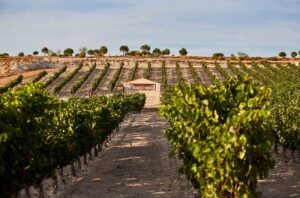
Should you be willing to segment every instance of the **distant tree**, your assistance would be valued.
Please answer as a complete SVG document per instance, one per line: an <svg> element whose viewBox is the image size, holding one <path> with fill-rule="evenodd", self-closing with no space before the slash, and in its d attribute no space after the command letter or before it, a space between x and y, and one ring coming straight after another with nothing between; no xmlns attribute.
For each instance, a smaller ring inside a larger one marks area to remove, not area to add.
<svg viewBox="0 0 300 198"><path fill-rule="evenodd" d="M231 61L232 60L236 60L237 59L236 55L232 54L230 56Z"/></svg>
<svg viewBox="0 0 300 198"><path fill-rule="evenodd" d="M162 55L166 55L166 56L170 55L170 50L167 48L161 52Z"/></svg>
<svg viewBox="0 0 300 198"><path fill-rule="evenodd" d="M120 46L120 50L123 54L124 55L129 52L129 47L125 45L121 45L123 46Z"/></svg>
<svg viewBox="0 0 300 198"><path fill-rule="evenodd" d="M72 48L66 48L63 53L64 53L65 56L72 56L74 52Z"/></svg>
<svg viewBox="0 0 300 198"><path fill-rule="evenodd" d="M9 54L5 52L5 53L0 54L0 57L9 57Z"/></svg>
<svg viewBox="0 0 300 198"><path fill-rule="evenodd" d="M49 53L49 49L47 47L43 47L45 48L42 48L41 52L45 55Z"/></svg>
<svg viewBox="0 0 300 198"><path fill-rule="evenodd" d="M215 59L224 58L224 54L222 53L214 53L212 57L213 58Z"/></svg>
<svg viewBox="0 0 300 198"><path fill-rule="evenodd" d="M99 50L100 54L103 55L107 54L108 50L109 49L105 46L101 46Z"/></svg>
<svg viewBox="0 0 300 198"><path fill-rule="evenodd" d="M23 57L25 55L23 54L25 53L22 52L18 53L19 58L20 57Z"/></svg>
<svg viewBox="0 0 300 198"><path fill-rule="evenodd" d="M284 52L280 52L279 55L281 58L285 58L287 54Z"/></svg>
<svg viewBox="0 0 300 198"><path fill-rule="evenodd" d="M249 56L247 53L239 51L237 54L238 57L241 58L248 58Z"/></svg>
<svg viewBox="0 0 300 198"><path fill-rule="evenodd" d="M81 47L79 50L80 53L79 54L82 52L86 53L87 51L87 47Z"/></svg>
<svg viewBox="0 0 300 198"><path fill-rule="evenodd" d="M155 48L154 50L153 48L152 54L156 56L159 56L161 54L161 50L159 48Z"/></svg>
<svg viewBox="0 0 300 198"><path fill-rule="evenodd" d="M143 54L139 51L136 50L132 51L131 51L127 53L128 55L133 56L140 56Z"/></svg>
<svg viewBox="0 0 300 198"><path fill-rule="evenodd" d="M293 51L292 53L291 51L291 56L292 58L296 58L297 56L297 52Z"/></svg>
<svg viewBox="0 0 300 198"><path fill-rule="evenodd" d="M299 56L300 54L300 49L298 52Z"/></svg>
<svg viewBox="0 0 300 198"><path fill-rule="evenodd" d="M150 52L151 48L149 45L145 44L141 46L140 49L144 55L145 54L146 54Z"/></svg>
<svg viewBox="0 0 300 198"><path fill-rule="evenodd" d="M94 50L92 49L91 49L87 51L87 54L91 56L95 55L94 54Z"/></svg>
<svg viewBox="0 0 300 198"><path fill-rule="evenodd" d="M86 52L80 52L79 55L80 58L82 58L86 57Z"/></svg>
<svg viewBox="0 0 300 198"><path fill-rule="evenodd" d="M33 55L37 56L35 55L38 55L38 51L34 51L33 54Z"/></svg>
<svg viewBox="0 0 300 198"><path fill-rule="evenodd" d="M100 51L101 50L95 49L93 51L94 55L99 56L101 56L102 55Z"/></svg>
<svg viewBox="0 0 300 198"><path fill-rule="evenodd" d="M184 48L180 49L179 52L180 56L186 56L188 53L186 49Z"/></svg>

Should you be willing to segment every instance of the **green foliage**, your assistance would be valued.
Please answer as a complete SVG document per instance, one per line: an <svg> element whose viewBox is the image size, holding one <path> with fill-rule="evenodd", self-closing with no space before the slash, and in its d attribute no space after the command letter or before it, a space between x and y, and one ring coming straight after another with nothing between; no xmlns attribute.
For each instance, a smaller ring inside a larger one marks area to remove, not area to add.
<svg viewBox="0 0 300 198"><path fill-rule="evenodd" d="M89 77L93 71L94 71L96 67L96 63L93 63L92 67L79 79L71 89L71 94L75 94L84 83Z"/></svg>
<svg viewBox="0 0 300 198"><path fill-rule="evenodd" d="M82 58L86 57L86 52L81 52L77 55L81 58Z"/></svg>
<svg viewBox="0 0 300 198"><path fill-rule="evenodd" d="M183 160L183 164L182 171L199 191L202 197L260 197L260 193L256 191L257 181L257 177L265 178L268 173L268 169L273 167L274 163L270 153L272 143L266 122L265 121L271 113L267 110L268 104L267 99L270 94L270 89L264 87L256 88L248 76L239 76L239 79L233 78L223 84L212 85L208 87L200 86L176 86L173 95L168 104L163 105L160 111L161 115L166 117L170 123L170 128L165 131L165 135L173 146L173 154L177 153L178 157Z"/></svg>
<svg viewBox="0 0 300 198"><path fill-rule="evenodd" d="M139 66L138 62L135 62L135 66L130 70L128 78L130 82L131 81L135 79L138 68L138 64Z"/></svg>
<svg viewBox="0 0 300 198"><path fill-rule="evenodd" d="M95 91L101 82L108 71L110 66L110 63L107 62L104 67L104 68L101 72L99 76L95 79L92 85L92 91Z"/></svg>
<svg viewBox="0 0 300 198"><path fill-rule="evenodd" d="M49 49L47 47L43 47L41 51L43 54L44 52L44 55L49 53Z"/></svg>
<svg viewBox="0 0 300 198"><path fill-rule="evenodd" d="M127 54L129 51L129 47L126 45L122 45L121 47L120 45L120 50L123 54L124 56L126 52Z"/></svg>
<svg viewBox="0 0 300 198"><path fill-rule="evenodd" d="M112 92L115 87L117 82L119 79L119 78L124 66L124 63L122 62L121 61L120 66L109 83L108 87L111 92Z"/></svg>
<svg viewBox="0 0 300 198"><path fill-rule="evenodd" d="M1 54L0 53L0 57L9 57L9 53L5 52Z"/></svg>
<svg viewBox="0 0 300 198"><path fill-rule="evenodd" d="M149 79L150 79L152 69L151 68L151 62L147 62L147 68L144 73L144 78Z"/></svg>
<svg viewBox="0 0 300 198"><path fill-rule="evenodd" d="M75 51L71 48L66 48L63 52L65 56L72 56L74 52Z"/></svg>
<svg viewBox="0 0 300 198"><path fill-rule="evenodd" d="M88 55L93 56L95 53L93 49L89 49L87 52Z"/></svg>
<svg viewBox="0 0 300 198"><path fill-rule="evenodd" d="M167 105L171 103L172 99L173 95L174 97L175 91L174 86L166 86L163 92L162 91L161 100L161 104L163 105ZM180 86L179 84L178 86Z"/></svg>
<svg viewBox="0 0 300 198"><path fill-rule="evenodd" d="M38 82L40 80L45 76L47 75L47 72L44 70L40 72L32 81L34 83Z"/></svg>
<svg viewBox="0 0 300 198"><path fill-rule="evenodd" d="M296 53L298 52L293 51L292 53L291 51L291 56L292 58L296 58L298 54Z"/></svg>
<svg viewBox="0 0 300 198"><path fill-rule="evenodd" d="M229 80L230 76L228 74L221 66L218 62L215 62L215 67L220 74L227 80Z"/></svg>
<svg viewBox="0 0 300 198"><path fill-rule="evenodd" d="M240 60L249 58L249 55L247 53L239 51L237 54L237 56L238 56Z"/></svg>
<svg viewBox="0 0 300 198"><path fill-rule="evenodd" d="M206 63L204 63L202 64L202 68L203 68L205 72L208 76L212 83L212 84L216 84L219 83L219 82L216 77L211 71L208 67Z"/></svg>
<svg viewBox="0 0 300 198"><path fill-rule="evenodd" d="M232 72L233 73L238 77L245 75L242 73L244 72L241 72L238 68L234 66L231 62L227 61L227 65L228 67Z"/></svg>
<svg viewBox="0 0 300 198"><path fill-rule="evenodd" d="M38 55L38 51L34 51L33 54L33 55L37 56L35 55Z"/></svg>
<svg viewBox="0 0 300 198"><path fill-rule="evenodd" d="M74 77L83 66L83 65L81 62L71 73L63 78L54 88L54 92L55 94L59 92L62 88L63 87Z"/></svg>
<svg viewBox="0 0 300 198"><path fill-rule="evenodd" d="M194 84L197 85L201 84L201 80L199 76L196 72L194 67L193 66L191 62L188 62L189 69L192 75L194 80Z"/></svg>
<svg viewBox="0 0 300 198"><path fill-rule="evenodd" d="M161 73L162 77L162 86L164 89L168 86L167 75L166 66L166 62L164 61L162 61Z"/></svg>
<svg viewBox="0 0 300 198"><path fill-rule="evenodd" d="M180 49L179 52L180 56L186 56L188 53L186 49L184 48Z"/></svg>
<svg viewBox="0 0 300 198"><path fill-rule="evenodd" d="M269 120L270 122L270 127L273 131L274 137L276 143L280 143L284 148L288 148L292 150L300 149L300 85L299 78L297 82L285 81L279 82L272 87L274 91L271 98L271 103L270 107L271 115Z"/></svg>
<svg viewBox="0 0 300 198"><path fill-rule="evenodd" d="M135 56L141 56L142 54L140 51L134 50L133 51L127 52L126 55Z"/></svg>
<svg viewBox="0 0 300 198"><path fill-rule="evenodd" d="M7 92L8 90L14 87L22 82L23 78L22 74L21 76L20 74L17 78L11 81L3 87L0 87L0 94Z"/></svg>
<svg viewBox="0 0 300 198"><path fill-rule="evenodd" d="M19 52L18 55L20 57L24 57L24 52Z"/></svg>
<svg viewBox="0 0 300 198"><path fill-rule="evenodd" d="M255 67L255 66L253 67L252 65L252 68L247 67L245 64L240 61L239 64L242 69L257 80L261 83L264 83L266 85L271 83L271 82L266 76L259 72L254 70L255 69L251 69Z"/></svg>
<svg viewBox="0 0 300 198"><path fill-rule="evenodd" d="M162 55L161 54L162 51L158 48L155 48L154 50L153 48L152 54L156 56Z"/></svg>
<svg viewBox="0 0 300 198"><path fill-rule="evenodd" d="M213 59L220 59L224 58L224 54L222 53L214 53L212 56Z"/></svg>
<svg viewBox="0 0 300 198"><path fill-rule="evenodd" d="M284 52L280 52L279 55L281 58L285 58L287 54Z"/></svg>
<svg viewBox="0 0 300 198"><path fill-rule="evenodd" d="M50 77L44 84L45 87L49 86L53 81L59 77L62 73L66 71L67 67L68 66L65 66L61 68Z"/></svg>
<svg viewBox="0 0 300 198"><path fill-rule="evenodd" d="M103 55L107 54L108 50L109 49L105 46L101 46L99 50L100 54Z"/></svg>
<svg viewBox="0 0 300 198"><path fill-rule="evenodd" d="M149 45L145 44L141 46L140 49L141 51L145 53L150 52L151 48Z"/></svg>
<svg viewBox="0 0 300 198"><path fill-rule="evenodd" d="M13 92L8 92L0 96L0 133L0 176L1 180L0 191L1 197L16 197L20 189L31 186L38 186L44 178L53 177L57 168L62 168L80 157L89 151L98 144L101 145L126 116L130 112L139 111L143 108L145 101L145 95L141 94L128 95L128 96L118 94L110 97L103 96L88 98L72 98L67 101L59 101L56 97L50 96L40 83L34 84L30 83Z"/></svg>
<svg viewBox="0 0 300 198"><path fill-rule="evenodd" d="M180 84L185 84L185 82L182 75L182 72L179 62L176 62L176 71L179 85Z"/></svg>
<svg viewBox="0 0 300 198"><path fill-rule="evenodd" d="M161 51L161 55L165 55L166 56L170 55L170 50L167 48Z"/></svg>

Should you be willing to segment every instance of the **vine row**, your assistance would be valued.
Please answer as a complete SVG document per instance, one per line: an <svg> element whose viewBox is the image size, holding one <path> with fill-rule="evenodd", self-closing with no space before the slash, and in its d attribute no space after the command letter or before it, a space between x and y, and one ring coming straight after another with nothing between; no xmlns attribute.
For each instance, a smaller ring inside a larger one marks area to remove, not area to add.
<svg viewBox="0 0 300 198"><path fill-rule="evenodd" d="M64 66L61 68L50 77L44 84L45 87L50 86L48 85L52 84L52 82L56 79L63 73L67 70L67 66Z"/></svg>
<svg viewBox="0 0 300 198"><path fill-rule="evenodd" d="M109 83L108 87L111 92L112 92L115 87L117 82L119 79L119 78L124 66L124 63L122 62L121 61L120 66Z"/></svg>
<svg viewBox="0 0 300 198"><path fill-rule="evenodd" d="M107 64L106 62L103 70L102 70L100 74L94 81L92 85L92 92L95 91L103 79L104 77L107 73L110 67L110 63L108 61Z"/></svg>
<svg viewBox="0 0 300 198"><path fill-rule="evenodd" d="M47 75L47 73L45 70L41 72L31 81L34 83L38 82L39 81L45 76Z"/></svg>
<svg viewBox="0 0 300 198"><path fill-rule="evenodd" d="M9 83L2 87L0 87L0 94L7 92L9 89L13 88L22 82L23 78L23 75L19 75L16 79L10 81Z"/></svg>
<svg viewBox="0 0 300 198"><path fill-rule="evenodd" d="M96 67L96 63L93 63L92 67L83 75L81 79L79 79L71 89L71 94L75 94L84 83L89 77L95 69Z"/></svg>
<svg viewBox="0 0 300 198"><path fill-rule="evenodd" d="M58 93L69 81L70 83L70 81L79 71L83 67L83 63L80 63L72 72L61 80L54 88L54 94Z"/></svg>

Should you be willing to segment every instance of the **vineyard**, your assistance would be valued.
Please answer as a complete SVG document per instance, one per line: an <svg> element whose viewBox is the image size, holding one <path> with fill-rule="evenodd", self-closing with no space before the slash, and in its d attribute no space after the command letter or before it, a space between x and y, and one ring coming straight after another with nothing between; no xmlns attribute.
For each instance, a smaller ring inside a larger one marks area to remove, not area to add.
<svg viewBox="0 0 300 198"><path fill-rule="evenodd" d="M16 197L21 189L25 189L28 196L30 186L38 187L42 193L41 182L46 178L52 178L57 185L56 170L62 175L65 166L70 165L72 174L76 176L75 163L81 168L81 156L85 165L92 154L97 155L126 118L134 112L142 111L146 98L143 94L123 95L123 83L141 78L145 78L161 84L162 105L159 114L167 120L164 133L166 138L172 145L171 155L179 158L183 163L180 169L202 197L260 197L261 193L257 189L259 185L256 179L266 179L276 165L271 150L296 164L300 148L300 66L293 63L247 62L206 62L155 60L124 61L102 60L76 63L66 63L52 71L42 70L34 76L27 77L22 73L17 75L10 81L3 84L0 88L1 121L0 148L0 192L3 197Z"/></svg>
<svg viewBox="0 0 300 198"><path fill-rule="evenodd" d="M122 92L122 84L129 81L140 78L145 78L162 84L163 87L172 86L178 83L182 82L186 84L201 84L206 86L227 80L229 77L236 76L240 74L247 74L257 83L269 84L273 81L279 80L280 76L285 76L289 75L290 71L294 67L299 68L295 64L287 63L249 63L245 64L241 62L240 63L220 62L211 63L203 62L175 61L162 61L158 60L144 61L145 60L131 62L127 60L121 61L109 61L102 61L75 63L66 63L55 71L47 72L43 70L35 76L25 77L21 75L7 83L2 84L0 92L4 92L9 88L32 81L35 82L44 82L49 92L63 98L68 98L74 96L102 95ZM277 70L280 70L279 74Z"/></svg>

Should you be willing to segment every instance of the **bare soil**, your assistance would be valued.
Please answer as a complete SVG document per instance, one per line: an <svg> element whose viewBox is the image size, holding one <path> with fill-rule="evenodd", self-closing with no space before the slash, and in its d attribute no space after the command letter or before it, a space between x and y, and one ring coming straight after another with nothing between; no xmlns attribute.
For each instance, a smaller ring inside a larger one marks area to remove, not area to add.
<svg viewBox="0 0 300 198"><path fill-rule="evenodd" d="M112 142L108 149L101 154L102 156L93 162L88 171L79 176L81 179L77 180L67 187L65 191L61 195L61 197L83 198L92 197L118 198L129 197L139 197L143 198L152 197L177 198L187 198L194 197L195 192L185 177L179 174L178 170L180 162L176 159L171 159L167 157L170 150L170 145L163 136L163 130L168 126L163 118L158 118L156 110L145 110L139 115L134 115L133 122L123 129L118 138Z"/></svg>
<svg viewBox="0 0 300 198"><path fill-rule="evenodd" d="M300 197L300 152L295 152L296 163L291 158L290 151L287 152L287 157L284 157L283 153L281 150L278 155L273 153L274 158L276 162L274 169L269 172L269 177L263 180L258 180L258 189L263 192L263 197L270 198Z"/></svg>
<svg viewBox="0 0 300 198"><path fill-rule="evenodd" d="M34 78L37 74L44 70L35 70L33 71L29 71L17 74L12 75L7 77L4 77L0 78L0 86L3 86L13 80L17 78L18 76L18 75L22 74L24 78L23 82L24 81L29 81L27 80ZM50 69L43 69L47 72L47 76L49 76L54 72L59 69L55 68L52 68Z"/></svg>

